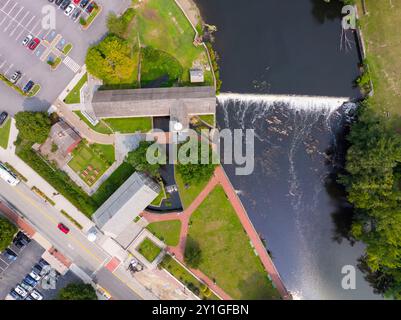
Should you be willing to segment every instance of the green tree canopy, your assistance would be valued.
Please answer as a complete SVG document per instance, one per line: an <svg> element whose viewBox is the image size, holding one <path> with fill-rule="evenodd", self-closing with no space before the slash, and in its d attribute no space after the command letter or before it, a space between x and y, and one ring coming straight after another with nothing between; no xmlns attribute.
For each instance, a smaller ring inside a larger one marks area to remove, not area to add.
<svg viewBox="0 0 401 320"><path fill-rule="evenodd" d="M120 84L129 81L134 71L134 61L132 57L133 52L132 48L127 41L115 35L110 34L98 44L89 48L86 58L86 63L88 71L95 76L109 84Z"/></svg>
<svg viewBox="0 0 401 320"><path fill-rule="evenodd" d="M201 142L203 143L198 143L197 150L191 149L185 144L181 145L179 151L179 157L180 159L180 151L184 153L188 157L194 157L194 161L190 163L182 163L178 158L178 163L176 167L177 171L181 176L184 182L187 183L209 180L214 172L216 165L212 163L212 151L210 147L208 155L204 155L203 157L205 161L202 161L202 145L206 142ZM185 148L185 152L184 149L181 148Z"/></svg>
<svg viewBox="0 0 401 320"><path fill-rule="evenodd" d="M1 252L8 247L11 243L15 234L18 230L17 227L6 219L2 217L0 217L0 252Z"/></svg>
<svg viewBox="0 0 401 320"><path fill-rule="evenodd" d="M159 176L159 171L161 166L159 163L153 164L149 163L147 159L147 152L149 147L154 144L154 142L140 141L138 148L132 151L127 155L126 162L130 164L134 167L136 171L144 172L154 177Z"/></svg>
<svg viewBox="0 0 401 320"><path fill-rule="evenodd" d="M354 206L356 211L356 217L352 227L353 237L364 241L367 245L364 261L372 274L376 274L380 278L386 277L386 281L371 281L371 283L380 283L381 293L386 293L396 297L395 288L401 288L401 137L388 122L372 112L368 106L361 106L358 120L352 127L348 139L351 145L347 154L346 168L347 174L340 177L340 181L346 188L348 199ZM397 295L401 298L401 291Z"/></svg>
<svg viewBox="0 0 401 320"><path fill-rule="evenodd" d="M15 115L16 125L19 131L19 136L21 139L29 141L35 143L44 143L49 135L51 126L51 122L47 113L41 112L31 112L26 111L22 112L19 112Z"/></svg>
<svg viewBox="0 0 401 320"><path fill-rule="evenodd" d="M188 237L186 243L184 258L186 264L192 268L197 269L199 266L202 260L202 253L199 245L198 242L191 237Z"/></svg>
<svg viewBox="0 0 401 320"><path fill-rule="evenodd" d="M64 288L60 290L58 298L60 300L97 300L97 296L95 291L91 284L77 283L71 283Z"/></svg>

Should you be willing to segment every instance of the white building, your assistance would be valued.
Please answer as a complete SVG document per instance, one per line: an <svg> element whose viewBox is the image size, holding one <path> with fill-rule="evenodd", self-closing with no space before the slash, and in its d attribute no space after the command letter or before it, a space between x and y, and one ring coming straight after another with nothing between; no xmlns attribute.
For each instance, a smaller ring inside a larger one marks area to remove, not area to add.
<svg viewBox="0 0 401 320"><path fill-rule="evenodd" d="M160 187L155 181L145 174L135 172L104 204L93 214L93 220L102 231L108 236L116 239L149 204L157 197L160 192Z"/></svg>

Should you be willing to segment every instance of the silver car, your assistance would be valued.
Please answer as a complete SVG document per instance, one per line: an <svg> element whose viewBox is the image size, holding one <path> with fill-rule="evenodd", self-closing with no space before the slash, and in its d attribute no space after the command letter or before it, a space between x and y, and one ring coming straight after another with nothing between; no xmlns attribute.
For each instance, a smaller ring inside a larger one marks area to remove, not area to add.
<svg viewBox="0 0 401 320"><path fill-rule="evenodd" d="M33 38L33 36L31 35L27 35L29 36L26 36L22 42L23 47L24 46L27 46L31 41Z"/></svg>

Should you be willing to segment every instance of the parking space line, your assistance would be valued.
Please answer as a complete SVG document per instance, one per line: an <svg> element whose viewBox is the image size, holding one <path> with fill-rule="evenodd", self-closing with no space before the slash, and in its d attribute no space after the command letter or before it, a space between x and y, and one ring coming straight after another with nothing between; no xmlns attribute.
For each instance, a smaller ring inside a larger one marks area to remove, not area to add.
<svg viewBox="0 0 401 320"><path fill-rule="evenodd" d="M16 5L17 7L17 3L15 3L11 10L6 14L10 15L10 14L15 7Z"/></svg>
<svg viewBox="0 0 401 320"><path fill-rule="evenodd" d="M10 20L10 22L4 30L4 32L6 32L13 22L13 20Z"/></svg>
<svg viewBox="0 0 401 320"><path fill-rule="evenodd" d="M7 16L5 16L0 24L0 27L2 25L7 18Z"/></svg>
<svg viewBox="0 0 401 320"><path fill-rule="evenodd" d="M40 20L38 21L37 22L31 30L32 35L33 34L37 34L38 33L33 31L37 28L41 21ZM41 30L41 26L40 29L38 30Z"/></svg>
<svg viewBox="0 0 401 320"><path fill-rule="evenodd" d="M8 0L6 4L3 6L1 10L2 10L7 6L10 1L11 0Z"/></svg>
<svg viewBox="0 0 401 320"><path fill-rule="evenodd" d="M16 38L17 41L20 37L21 37L22 33L26 30L23 29L23 27L21 31Z"/></svg>
<svg viewBox="0 0 401 320"><path fill-rule="evenodd" d="M28 25L27 23L24 27L27 29L29 25L36 17L37 16L33 16L29 22L28 21Z"/></svg>
<svg viewBox="0 0 401 320"><path fill-rule="evenodd" d="M21 10L22 12L24 8L22 5L20 9L18 12L15 16L14 18L16 21L16 19L21 12Z"/></svg>

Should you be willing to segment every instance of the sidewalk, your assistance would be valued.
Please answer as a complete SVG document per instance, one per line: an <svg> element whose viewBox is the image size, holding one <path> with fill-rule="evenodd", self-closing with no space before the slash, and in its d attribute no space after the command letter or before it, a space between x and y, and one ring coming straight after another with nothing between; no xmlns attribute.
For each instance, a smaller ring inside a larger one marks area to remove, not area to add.
<svg viewBox="0 0 401 320"><path fill-rule="evenodd" d="M83 232L85 232L94 226L94 223L76 208L66 199L61 195L49 184L15 154L15 148L14 141L17 139L18 131L15 125L15 120L12 118L10 133L9 145L7 150L0 148L0 159L3 163L7 162L10 164L28 180L25 184L31 189L32 187L36 187L46 194L51 200L55 202L55 206L54 207L60 211L64 210L83 227Z"/></svg>

